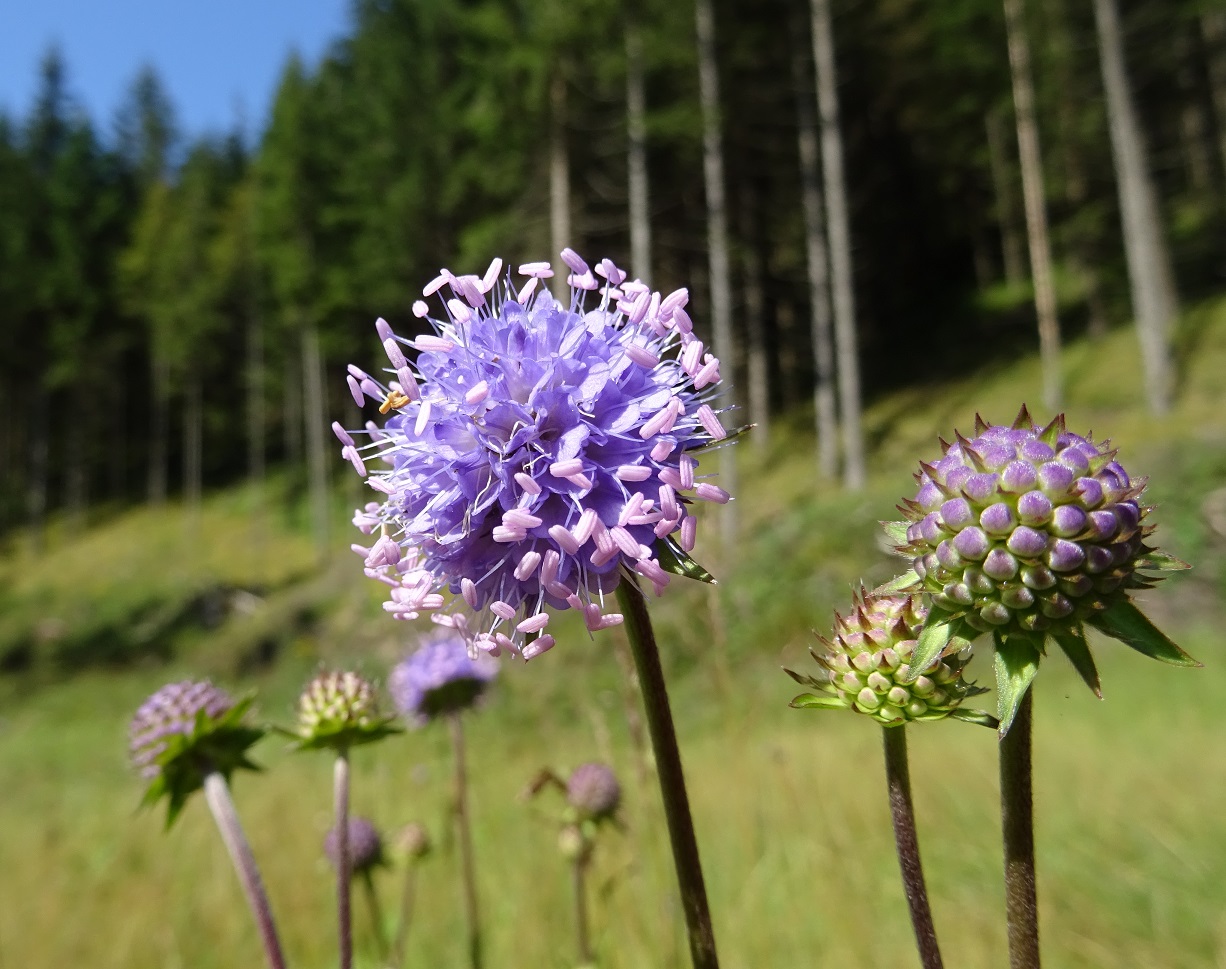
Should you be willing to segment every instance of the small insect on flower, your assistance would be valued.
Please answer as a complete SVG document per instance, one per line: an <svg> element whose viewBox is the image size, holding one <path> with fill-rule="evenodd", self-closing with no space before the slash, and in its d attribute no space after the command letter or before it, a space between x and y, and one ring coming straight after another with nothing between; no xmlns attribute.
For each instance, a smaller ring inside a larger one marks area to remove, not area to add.
<svg viewBox="0 0 1226 969"><path fill-rule="evenodd" d="M716 408L721 365L694 333L684 288L664 296L632 280L606 258L593 269L569 248L561 256L569 268L570 306L557 302L538 282L553 275L546 262L520 266L525 283L517 288L496 259L482 277L443 272L422 290L427 298L449 291L439 318L420 300L412 311L429 329L406 340L381 319L375 325L390 362L385 382L351 365L347 381L357 405L375 402L388 421L351 432L334 423L344 456L383 499L355 512L354 525L377 538L372 546L354 545L368 575L390 586L386 609L394 618L413 619L424 613L458 631L474 650L513 652L527 659L551 648L550 610L579 609L592 632L620 623L623 616L606 608L606 599L624 575L642 576L660 595L674 574L710 579L689 557L697 536L692 501L728 502L730 495L698 474L697 451L730 438ZM444 591L458 597L463 607L448 606Z"/></svg>

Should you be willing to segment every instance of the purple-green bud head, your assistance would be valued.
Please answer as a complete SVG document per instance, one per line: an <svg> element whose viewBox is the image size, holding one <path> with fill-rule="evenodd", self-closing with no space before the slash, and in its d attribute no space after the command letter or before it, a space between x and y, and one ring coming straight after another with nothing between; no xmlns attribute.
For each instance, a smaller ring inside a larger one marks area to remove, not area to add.
<svg viewBox="0 0 1226 969"><path fill-rule="evenodd" d="M592 762L579 765L568 778L566 794L568 803L583 820L601 821L612 818L621 802L621 787L612 769L604 763Z"/></svg>
<svg viewBox="0 0 1226 969"><path fill-rule="evenodd" d="M310 681L299 698L295 735L301 747L310 749L325 748L339 749L373 741L395 730L389 723L392 718L381 715L377 694L371 682L358 674L348 671L323 671Z"/></svg>
<svg viewBox="0 0 1226 969"><path fill-rule="evenodd" d="M962 713L958 708L964 699L987 691L963 680L962 672L970 651L954 649L935 659L912 680L909 664L929 609L920 596L897 593L870 595L862 589L849 616L836 615L833 637L821 639L825 651L811 651L821 670L814 676L804 676L788 671L795 680L814 689L815 694L795 698L793 707L848 708L872 717L885 726L898 726L914 721L935 720ZM968 711L961 718L983 722L981 717Z"/></svg>
<svg viewBox="0 0 1226 969"><path fill-rule="evenodd" d="M183 681L162 687L143 703L131 721L129 729L129 749L133 765L144 779L152 779L160 773L159 757L169 749L171 737L189 738L196 731L199 716L206 722L216 721L234 706L234 701L228 694L208 681Z"/></svg>
<svg viewBox="0 0 1226 969"><path fill-rule="evenodd" d="M351 816L347 822L351 874L358 876L384 864L383 845L379 831L371 820L360 816ZM324 851L331 865L335 868L339 865L339 829L334 825L326 834L324 842Z"/></svg>
<svg viewBox="0 0 1226 969"><path fill-rule="evenodd" d="M1141 523L1150 509L1141 503L1145 479L1132 479L1107 443L1067 431L1062 415L1039 429L1024 407L1012 426L989 425L979 419L973 439L958 435L939 460L921 465L916 496L904 506L910 522L899 551L911 558L922 590L931 594L935 604L979 630L1046 632L1055 624L1074 625L1149 581L1136 573L1151 528Z"/></svg>
<svg viewBox="0 0 1226 969"><path fill-rule="evenodd" d="M397 832L392 845L395 856L399 859L409 862L416 862L429 854L432 848L431 840L428 832L424 825L419 822L410 822Z"/></svg>

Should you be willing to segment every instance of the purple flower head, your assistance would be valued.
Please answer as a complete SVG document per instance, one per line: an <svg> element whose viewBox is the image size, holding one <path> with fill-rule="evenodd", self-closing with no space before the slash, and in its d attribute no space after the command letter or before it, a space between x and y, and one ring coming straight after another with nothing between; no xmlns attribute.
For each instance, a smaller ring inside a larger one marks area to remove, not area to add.
<svg viewBox="0 0 1226 969"><path fill-rule="evenodd" d="M728 436L714 407L720 364L693 333L684 289L663 297L604 259L593 271L573 250L563 251L572 298L566 307L537 286L552 273L544 262L519 267L528 282L516 291L497 259L483 277L442 274L423 289L426 297L450 290L438 319L421 300L412 311L429 326L412 340L396 336L382 319L376 326L391 364L386 384L351 365L348 384L359 406L373 400L388 417L384 426L367 423L364 446L337 424L343 454L382 498L355 513L355 525L377 537L372 547L354 545L370 574L392 589L385 607L395 618L411 619L426 611L480 649L496 655L505 648L528 659L552 646L549 609L579 608L592 632L622 622L621 615L604 612L605 599L625 574L642 575L659 595L670 580L669 570L687 559L697 531L688 505L695 499L725 503L728 493L696 475L695 452ZM461 598L477 621L460 611L445 611L444 589Z"/></svg>
<svg viewBox="0 0 1226 969"><path fill-rule="evenodd" d="M482 695L497 673L497 663L492 657L479 653L474 657L470 656L467 642L455 630L443 628L424 640L418 649L396 665L389 678L388 686L398 711L414 725L421 726L440 716L463 710L473 705Z"/></svg>
<svg viewBox="0 0 1226 969"><path fill-rule="evenodd" d="M362 816L350 816L348 820L348 839L352 875L357 876L383 864L384 860L382 839L378 830L372 821ZM324 851L331 865L335 868L339 860L338 828L334 825L326 834L324 842Z"/></svg>
<svg viewBox="0 0 1226 969"><path fill-rule="evenodd" d="M611 818L618 808L621 798L621 788L616 776L608 765L598 762L591 762L580 765L573 771L567 781L566 792L568 804L584 819L599 821Z"/></svg>
<svg viewBox="0 0 1226 969"><path fill-rule="evenodd" d="M163 686L145 701L134 716L129 727L129 750L133 765L144 779L152 779L162 772L157 759L169 749L171 737L188 738L196 731L198 714L210 722L218 719L235 705L228 693L206 681L184 681Z"/></svg>

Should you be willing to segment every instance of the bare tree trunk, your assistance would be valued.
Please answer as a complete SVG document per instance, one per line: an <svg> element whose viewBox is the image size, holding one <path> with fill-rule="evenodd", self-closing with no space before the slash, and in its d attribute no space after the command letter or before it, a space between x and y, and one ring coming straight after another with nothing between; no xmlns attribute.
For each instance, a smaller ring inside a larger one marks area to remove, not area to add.
<svg viewBox="0 0 1226 969"><path fill-rule="evenodd" d="M127 496L128 424L126 409L127 403L127 385L125 381L116 381L110 389L110 445L108 449L108 487L110 499L122 502Z"/></svg>
<svg viewBox="0 0 1226 969"><path fill-rule="evenodd" d="M1199 18L1206 51L1210 89L1215 116L1222 173L1226 177L1226 10L1206 10Z"/></svg>
<svg viewBox="0 0 1226 969"><path fill-rule="evenodd" d="M630 248L630 276L651 286L651 230L649 206L649 187L646 155L645 88L642 42L639 23L632 10L627 15L625 38L627 65L627 113L628 177Z"/></svg>
<svg viewBox="0 0 1226 969"><path fill-rule="evenodd" d="M316 548L321 560L327 559L329 522L328 481L325 446L326 409L322 377L322 366L317 329L313 325L306 325L302 332L303 403L312 525Z"/></svg>
<svg viewBox="0 0 1226 969"><path fill-rule="evenodd" d="M747 400L749 421L756 425L751 437L755 450L761 453L768 443L770 418L769 356L766 335L764 288L764 272L760 226L760 198L756 182L750 178L742 194L742 213L744 248L743 268L744 276L744 310L747 354L746 361Z"/></svg>
<svg viewBox="0 0 1226 969"><path fill-rule="evenodd" d="M857 329L855 311L850 232L842 140L839 124L836 63L830 5L830 0L811 0L812 33L817 83L817 98L830 253L837 374L843 449L843 480L846 488L860 488L865 482L865 463L861 411Z"/></svg>
<svg viewBox="0 0 1226 969"><path fill-rule="evenodd" d="M183 439L183 478L184 502L190 528L194 529L198 522L202 492L203 419L202 387L199 377L193 373L188 379L185 388Z"/></svg>
<svg viewBox="0 0 1226 969"><path fill-rule="evenodd" d="M1210 123L1197 89L1197 82L1193 68L1195 53L1189 26L1181 25L1174 27L1175 62L1178 66L1176 78L1182 102L1179 121L1181 146L1190 187L1197 193L1207 192L1212 182L1212 147L1209 135Z"/></svg>
<svg viewBox="0 0 1226 969"><path fill-rule="evenodd" d="M258 313L252 308L248 314L247 337L247 367L246 380L247 402L247 455L248 475L257 493L257 506L262 503L266 471L265 414L265 361L263 325Z"/></svg>
<svg viewBox="0 0 1226 969"><path fill-rule="evenodd" d="M1050 412L1060 407L1062 392L1060 338L1046 209L1043 171L1038 131L1034 110L1034 95L1023 0L1004 0L1008 53L1010 62L1032 279L1038 325L1044 402Z"/></svg>
<svg viewBox="0 0 1226 969"><path fill-rule="evenodd" d="M994 109L986 115L986 128L990 167L996 204L996 216L1000 229L1003 271L1006 282L1013 284L1019 283L1025 278L1021 239L1012 189L1003 125L999 111Z"/></svg>
<svg viewBox="0 0 1226 969"><path fill-rule="evenodd" d="M798 144L805 228L810 304L810 324L815 376L814 399L819 477L834 480L838 469L837 416L835 398L833 341L828 259L823 218L823 202L820 183L818 138L815 114L815 95L809 61L804 48L802 31L794 30L792 61L794 86L796 90L798 122Z"/></svg>
<svg viewBox="0 0 1226 969"><path fill-rule="evenodd" d="M155 505L163 504L167 495L168 427L169 368L167 362L155 352L151 362L151 422L148 461L147 493L149 502Z"/></svg>
<svg viewBox="0 0 1226 969"><path fill-rule="evenodd" d="M1116 0L1094 0L1102 69L1123 226L1124 243L1149 407L1156 415L1168 411L1172 395L1171 330L1179 311L1168 247L1164 238L1155 188L1148 173L1142 132L1128 85Z"/></svg>
<svg viewBox="0 0 1226 969"><path fill-rule="evenodd" d="M703 162L708 229L709 287L713 328L714 352L721 362L721 373L725 385L723 401L725 407L735 407L736 398L732 389L735 371L735 351L732 332L727 221L718 72L715 44L715 27L712 0L696 0L695 7L703 139ZM724 551L729 551L735 546L737 531L736 503L728 502L721 507L721 536ZM721 451L720 471L721 487L733 494L737 492L737 471L733 449L726 448Z"/></svg>
<svg viewBox="0 0 1226 969"><path fill-rule="evenodd" d="M569 159L566 135L567 95L566 81L560 68L555 66L550 87L550 224L552 253L551 257L555 271L552 290L556 299L566 302L568 290L566 279L570 271L559 255L562 249L572 244L572 229L570 215Z"/></svg>
<svg viewBox="0 0 1226 969"><path fill-rule="evenodd" d="M30 458L29 473L27 479L27 516L31 548L36 553L43 551L45 540L45 521L48 493L50 435L49 424L49 403L47 391L41 379L37 379L31 412Z"/></svg>

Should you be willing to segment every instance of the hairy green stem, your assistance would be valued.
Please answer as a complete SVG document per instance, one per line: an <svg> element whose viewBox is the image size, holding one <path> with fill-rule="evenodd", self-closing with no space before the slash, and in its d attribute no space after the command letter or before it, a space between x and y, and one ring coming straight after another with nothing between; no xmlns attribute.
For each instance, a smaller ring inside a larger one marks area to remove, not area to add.
<svg viewBox="0 0 1226 969"><path fill-rule="evenodd" d="M241 825L224 775L212 770L204 779L204 791L206 800L237 873L256 922L270 969L285 969L285 962L268 898L254 857Z"/></svg>
<svg viewBox="0 0 1226 969"><path fill-rule="evenodd" d="M882 728L888 790L896 847L905 894L922 966L926 969L942 969L943 965L931 912L920 855L911 790L905 726Z"/></svg>
<svg viewBox="0 0 1226 969"><path fill-rule="evenodd" d="M403 884L399 922L389 963L390 969L400 969L403 965L408 935L412 919L415 898L416 862L411 858L407 863Z"/></svg>
<svg viewBox="0 0 1226 969"><path fill-rule="evenodd" d="M575 909L577 947L580 966L589 966L594 960L590 942L586 884L586 872L589 859L584 852L572 861L572 881Z"/></svg>
<svg viewBox="0 0 1226 969"><path fill-rule="evenodd" d="M371 871L368 867L361 874L365 894L380 961L385 964L389 961L389 950L381 907Z"/></svg>
<svg viewBox="0 0 1226 969"><path fill-rule="evenodd" d="M342 749L338 752L334 767L333 787L334 803L334 821L337 838L337 852L336 865L339 959L341 969L352 969L352 930L351 897L352 861L349 834L349 767L348 752Z"/></svg>
<svg viewBox="0 0 1226 969"><path fill-rule="evenodd" d="M1011 727L1000 743L1000 778L1008 939L1011 969L1039 969L1040 964L1033 822L1031 750L1033 686L1025 694Z"/></svg>
<svg viewBox="0 0 1226 969"><path fill-rule="evenodd" d="M469 960L471 969L481 969L483 963L474 855L467 795L465 745L461 713L457 711L449 715L453 750L455 774L454 809L459 844L465 911L467 920Z"/></svg>
<svg viewBox="0 0 1226 969"><path fill-rule="evenodd" d="M669 833L688 934L693 969L718 969L715 940L696 837L688 800L678 745L658 650L643 594L633 578L624 576L616 589L636 664Z"/></svg>

